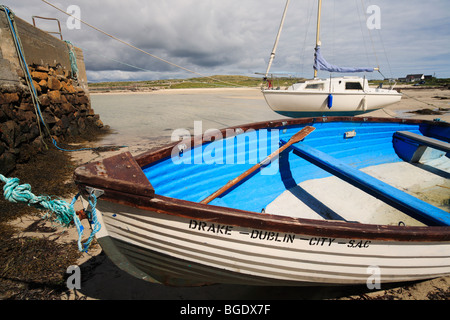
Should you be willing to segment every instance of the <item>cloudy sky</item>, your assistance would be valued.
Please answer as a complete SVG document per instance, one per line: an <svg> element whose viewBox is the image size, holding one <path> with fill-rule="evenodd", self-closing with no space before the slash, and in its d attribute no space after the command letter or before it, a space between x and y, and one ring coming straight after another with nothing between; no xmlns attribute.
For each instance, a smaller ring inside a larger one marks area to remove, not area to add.
<svg viewBox="0 0 450 320"><path fill-rule="evenodd" d="M65 11L72 5L78 6L81 19L98 28L151 54L198 73L210 76L218 74L241 75L253 75L257 72L265 72L284 9L286 0L58 0L46 0ZM380 66L383 75L387 77L403 77L411 73L433 74L441 78L450 78L450 1L446 0L323 0L321 30L322 52L328 62L341 66ZM60 20L64 39L83 49L89 81L146 80L193 77L197 75L158 60L108 37L84 24L78 29L73 19L40 0L2 0L17 16L31 23L33 15L56 18ZM317 0L291 0L276 55L270 72L285 72L293 75L311 78L315 39L315 28L317 9ZM56 24L38 21L38 26L44 29L57 29ZM375 11L367 12L368 8L374 5L379 8L379 17ZM366 26L368 19L376 28L378 22L380 27L371 30ZM369 78L382 79L381 74L375 73ZM329 76L321 71L320 76Z"/></svg>

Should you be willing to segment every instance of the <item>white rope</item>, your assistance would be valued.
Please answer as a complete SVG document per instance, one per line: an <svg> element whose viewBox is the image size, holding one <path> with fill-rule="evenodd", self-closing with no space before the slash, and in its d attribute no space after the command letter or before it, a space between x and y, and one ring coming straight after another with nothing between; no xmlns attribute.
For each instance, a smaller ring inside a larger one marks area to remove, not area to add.
<svg viewBox="0 0 450 320"><path fill-rule="evenodd" d="M200 76L212 79L212 80L234 86L239 86L239 85L227 82L202 74L181 66L152 54L137 47L108 33L72 15L68 13L62 9L49 2L45 0L40 0L43 2L54 8L59 11L77 20L95 30L109 37L126 45L143 53L161 61L168 64L186 71Z"/></svg>

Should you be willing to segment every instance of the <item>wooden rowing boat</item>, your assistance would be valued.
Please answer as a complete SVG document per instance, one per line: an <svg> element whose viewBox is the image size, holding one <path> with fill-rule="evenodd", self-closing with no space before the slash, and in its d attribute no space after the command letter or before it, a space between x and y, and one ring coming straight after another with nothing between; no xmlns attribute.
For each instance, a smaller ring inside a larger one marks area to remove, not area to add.
<svg viewBox="0 0 450 320"><path fill-rule="evenodd" d="M192 137L134 156L127 152L76 168L74 178L85 198L92 189L98 196L96 208L101 228L96 236L104 251L119 267L140 278L167 285L190 286L218 283L261 285L340 285L399 282L433 278L450 274L450 218L449 209L450 183L450 125L444 122L396 119L347 117L321 117L262 122L224 129L201 137ZM236 179L256 166L260 166L241 179ZM303 132L298 142L293 139L297 132ZM209 198L225 185L229 187Z"/></svg>

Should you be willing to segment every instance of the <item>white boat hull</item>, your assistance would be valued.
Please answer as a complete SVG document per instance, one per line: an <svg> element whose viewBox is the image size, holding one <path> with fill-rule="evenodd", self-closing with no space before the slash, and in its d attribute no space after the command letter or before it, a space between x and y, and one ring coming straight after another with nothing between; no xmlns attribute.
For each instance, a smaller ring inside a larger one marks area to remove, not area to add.
<svg viewBox="0 0 450 320"><path fill-rule="evenodd" d="M200 285L217 282L234 284L299 286L304 285L340 285L412 281L442 276L450 273L450 242L439 243L403 242L346 238L335 238L321 237L302 234L291 234L220 224L210 221L203 221L163 214L99 200L97 206L102 228L97 237L104 250L120 266L130 273L149 281L173 285Z"/></svg>
<svg viewBox="0 0 450 320"><path fill-rule="evenodd" d="M284 90L280 89L263 89L262 92L268 105L273 110L278 113L286 116L295 117L331 115L356 115L382 108L400 101L402 95L393 89L371 88L367 80L359 77L337 77L339 78L321 79L315 79L292 85Z"/></svg>
<svg viewBox="0 0 450 320"><path fill-rule="evenodd" d="M300 116L314 116L323 114L334 115L351 115L360 114L382 108L400 101L402 95L396 92L390 93L332 93L333 99L332 107L328 108L328 98L330 93L326 92L303 92L283 90L262 90L263 94L266 101L270 108L276 112L283 115L295 117Z"/></svg>

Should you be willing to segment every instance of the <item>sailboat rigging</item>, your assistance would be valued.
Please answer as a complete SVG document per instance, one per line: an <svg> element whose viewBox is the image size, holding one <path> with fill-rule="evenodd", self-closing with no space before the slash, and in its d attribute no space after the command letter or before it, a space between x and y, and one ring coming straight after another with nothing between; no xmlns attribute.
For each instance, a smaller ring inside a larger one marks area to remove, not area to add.
<svg viewBox="0 0 450 320"><path fill-rule="evenodd" d="M270 86L261 90L268 105L276 112L283 115L292 117L330 115L356 115L375 110L400 101L402 95L391 88L387 89L379 88L370 88L366 78L345 76L341 77L322 79L317 78L318 71L323 70L331 73L336 72L343 73L368 72L379 71L379 67L341 67L330 64L326 61L321 52L320 27L322 0L318 0L316 39L314 59L314 79L292 85L283 90ZM287 0L282 19L269 62L265 76L266 80L273 60L290 0Z"/></svg>

